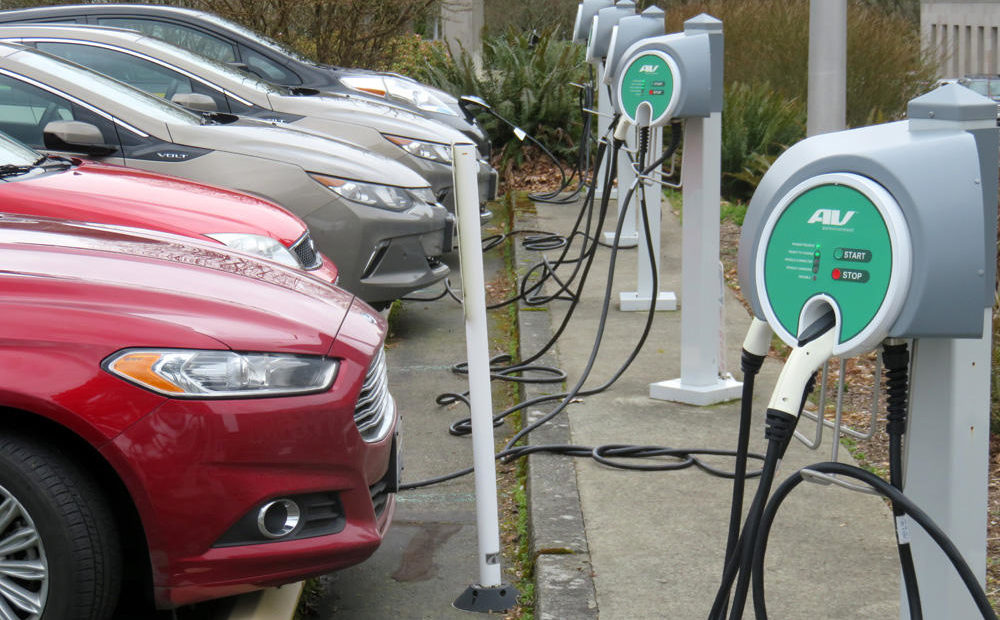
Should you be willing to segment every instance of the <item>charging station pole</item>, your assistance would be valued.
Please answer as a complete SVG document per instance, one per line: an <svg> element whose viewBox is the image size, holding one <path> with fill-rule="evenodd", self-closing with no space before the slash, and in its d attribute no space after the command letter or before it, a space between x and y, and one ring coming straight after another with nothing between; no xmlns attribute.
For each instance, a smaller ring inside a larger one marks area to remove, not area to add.
<svg viewBox="0 0 1000 620"><path fill-rule="evenodd" d="M649 384L649 394L652 399L666 400L702 406L739 398L743 384L720 371L719 342L722 327L720 311L721 302L716 284L719 280L721 144L722 21L705 14L685 21L684 34L706 33L717 42L718 54L713 50L712 62L713 81L719 81L719 92L714 95L713 109L707 117L692 116L685 119L684 148L682 167L683 185L681 352L681 378Z"/></svg>
<svg viewBox="0 0 1000 620"><path fill-rule="evenodd" d="M917 338L913 345L909 421L904 457L904 493L926 511L951 539L983 586L985 582L989 467L991 338L993 292L996 274L988 267L996 262L988 258L980 276L987 280L981 338ZM909 112L912 133L952 130L994 134L991 143L980 137L979 155L981 171L969 171L965 176L983 188L984 242L987 248L995 247L997 227L997 178L998 158L994 108L952 100L935 92L924 96L920 108L911 102ZM920 527L910 528L912 549L924 618L974 618L979 614L965 587L940 550ZM902 595L901 618L910 618ZM946 239L943 243L962 242L957 239Z"/></svg>
<svg viewBox="0 0 1000 620"><path fill-rule="evenodd" d="M599 111L602 119L611 117L613 106L606 85L606 73L609 69L607 62L608 52L614 29L621 19L635 14L635 3L631 0L620 0L616 3L594 10L587 43L586 60L597 67L597 83L599 103ZM627 217L621 203L634 176L626 152L619 152L617 164L618 171L617 186L609 197L617 201L618 218ZM623 227L619 242L620 247L630 247L635 245L636 240L635 215ZM602 166L598 178L599 183L597 197L601 199L603 190L608 179L603 175L604 168ZM614 234L605 234L605 240L610 243L614 241ZM608 116L602 116L605 109Z"/></svg>
<svg viewBox="0 0 1000 620"><path fill-rule="evenodd" d="M922 507L945 532L960 551L981 584L985 584L989 467L989 438L991 335L991 311L987 310L984 319L984 336L978 339L927 338L915 340L911 376L912 385L909 429L906 434L904 493ZM920 527L910 527L911 544L924 618L976 618L979 614L965 587L944 555ZM901 619L910 618L904 594L901 598Z"/></svg>
<svg viewBox="0 0 1000 620"><path fill-rule="evenodd" d="M505 611L515 605L518 593L514 587L502 582L493 424L493 410L490 380L488 336L477 179L478 164L475 146L470 144L453 144L453 171L456 193L456 206L467 350L469 393L472 432L478 544L479 581L469 586L454 602L455 607L467 611L484 612Z"/></svg>
<svg viewBox="0 0 1000 620"><path fill-rule="evenodd" d="M596 82L597 86L595 90L597 101L598 118L596 124L599 139L603 139L601 133L612 117L612 109L610 99L601 85L604 77L605 69L603 62L595 63ZM604 191L607 181L607 167L601 164L597 170L594 192L595 198L599 200L603 198ZM617 195L616 189L612 188L609 198L616 199Z"/></svg>
<svg viewBox="0 0 1000 620"><path fill-rule="evenodd" d="M659 274L660 260L660 243L662 196L662 188L655 179L639 180L625 214L632 222L632 226L636 229L637 247L637 287L635 291L623 291L619 293L619 307L621 311L648 311L652 304L656 310L672 311L677 309L677 298L674 292L659 290L660 284L659 277L655 289L653 283L653 273ZM658 128L650 128L649 151L655 158L662 150L662 130ZM645 189L645 200L650 236L647 240L645 233L639 234L641 216L639 212L643 198L643 189ZM650 248L654 259L650 261ZM629 131L630 136L634 135L635 131ZM625 227L629 226L629 220L626 220Z"/></svg>
<svg viewBox="0 0 1000 620"><path fill-rule="evenodd" d="M629 153L634 153L637 147L634 132L630 131L622 148L618 153L617 166L617 187L613 196L616 200L617 215L619 219L625 218L621 228L621 233L618 237L616 245L620 248L629 248L636 247L639 241L637 213L635 206L638 199L638 188L627 205L622 205L628 191L637 178L632 165ZM616 244L616 232L612 230L603 233L605 243ZM602 84L601 88L606 89Z"/></svg>

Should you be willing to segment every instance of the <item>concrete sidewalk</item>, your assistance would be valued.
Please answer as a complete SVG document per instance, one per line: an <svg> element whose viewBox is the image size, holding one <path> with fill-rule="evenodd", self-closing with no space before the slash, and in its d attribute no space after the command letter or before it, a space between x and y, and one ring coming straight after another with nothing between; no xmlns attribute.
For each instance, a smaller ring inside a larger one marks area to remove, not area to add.
<svg viewBox="0 0 1000 620"><path fill-rule="evenodd" d="M588 460L537 454L530 459L529 495L537 566L537 619L706 619L721 576L732 483L694 468L671 472L635 472L609 468ZM789 498L780 511L770 539L766 576L768 609L772 618L791 619L898 618L899 582L891 513L879 498L838 488L803 484ZM661 290L677 292L681 310L656 313L652 334L628 372L609 391L574 402L556 421L531 435L531 443L571 443L591 446L615 443L692 448L735 449L739 402L699 408L649 399L648 384L680 376L680 317L684 301L680 278L680 222L665 202L662 231ZM646 313L618 311L617 293L635 289L636 250L620 251L611 309L598 360L587 386L602 384L624 360L637 341ZM552 359L568 372L568 388L578 381L593 345L605 287L610 249L600 249L583 298ZM535 353L569 306L564 301L541 308L520 308L521 357ZM750 316L731 292L726 292L724 308L726 368L739 377L739 352ZM762 415L781 364L769 358L757 380L751 450L764 451ZM580 206L538 204L534 221L518 222L521 227L568 233ZM829 433L816 453L793 441L776 479L775 485L801 466L830 459ZM518 268L524 270L540 256L517 247ZM555 405L530 410L528 419L537 419ZM533 387L527 397L557 389L553 386ZM732 459L712 459L719 468L732 469ZM748 505L757 483L749 482L746 495ZM752 603L744 616L753 617ZM690 287L717 283L687 283Z"/></svg>

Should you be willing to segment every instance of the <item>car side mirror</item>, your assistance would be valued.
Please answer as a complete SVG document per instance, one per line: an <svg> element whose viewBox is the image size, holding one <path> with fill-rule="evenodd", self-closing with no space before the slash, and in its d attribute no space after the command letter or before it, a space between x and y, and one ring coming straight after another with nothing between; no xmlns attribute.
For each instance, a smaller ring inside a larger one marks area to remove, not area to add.
<svg viewBox="0 0 1000 620"><path fill-rule="evenodd" d="M49 122L43 129L43 141L46 149L58 151L77 152L97 156L107 155L116 151L117 147L107 144L99 128L91 123L79 121L60 121Z"/></svg>
<svg viewBox="0 0 1000 620"><path fill-rule="evenodd" d="M471 107L472 108L478 107L490 112L492 109L490 105L481 97L474 95L464 95L459 98L459 105L464 111L469 112Z"/></svg>
<svg viewBox="0 0 1000 620"><path fill-rule="evenodd" d="M216 101L211 97L202 93L176 93L171 99L172 102L189 109L204 112L218 112L218 107Z"/></svg>

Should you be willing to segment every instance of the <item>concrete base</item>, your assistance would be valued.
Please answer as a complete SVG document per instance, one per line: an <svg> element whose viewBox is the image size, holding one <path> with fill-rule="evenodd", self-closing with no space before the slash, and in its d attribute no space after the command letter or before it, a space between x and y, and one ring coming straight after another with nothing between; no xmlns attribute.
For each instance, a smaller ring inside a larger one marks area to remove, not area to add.
<svg viewBox="0 0 1000 620"><path fill-rule="evenodd" d="M638 246L638 234L636 231L631 233L623 233L618 242L618 248L632 248ZM614 245L615 239L615 232L603 232L604 242L610 245Z"/></svg>
<svg viewBox="0 0 1000 620"><path fill-rule="evenodd" d="M699 406L711 405L740 398L742 391L742 382L735 380L728 374L719 378L714 384L703 386L693 386L683 384L681 379L677 379L653 383L649 385L649 396L653 399L677 402Z"/></svg>
<svg viewBox="0 0 1000 620"><path fill-rule="evenodd" d="M622 311L648 311L652 300L647 296L640 297L639 292L621 292L619 296L619 309ZM657 297L655 303L655 310L660 311L672 311L677 310L677 298L674 292L660 292Z"/></svg>

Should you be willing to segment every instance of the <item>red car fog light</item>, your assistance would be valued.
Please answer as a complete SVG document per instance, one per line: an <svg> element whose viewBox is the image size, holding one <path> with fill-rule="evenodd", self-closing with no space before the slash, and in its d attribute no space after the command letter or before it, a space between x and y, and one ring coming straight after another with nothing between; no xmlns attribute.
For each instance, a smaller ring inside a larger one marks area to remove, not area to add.
<svg viewBox="0 0 1000 620"><path fill-rule="evenodd" d="M255 506L242 516L213 546L221 547L295 540L338 533L346 526L346 517L338 494L331 491L293 495L286 497L267 500Z"/></svg>
<svg viewBox="0 0 1000 620"><path fill-rule="evenodd" d="M280 499L269 502L260 508L257 515L257 525L259 533L268 538L277 539L286 536L294 531L300 522L301 511L297 503L289 499Z"/></svg>

